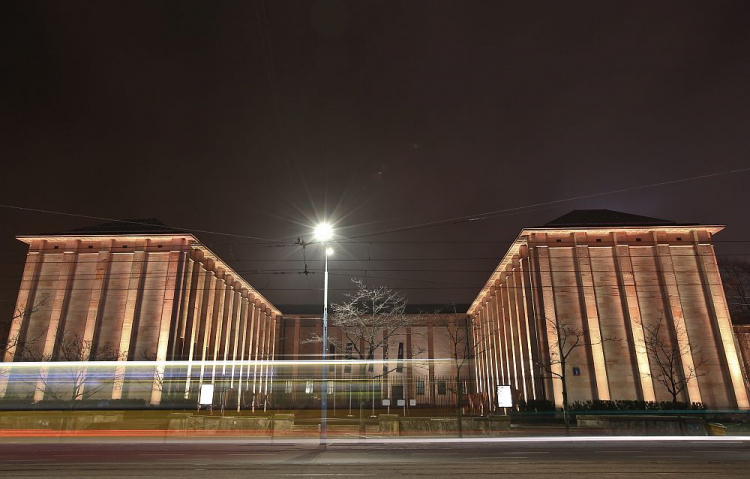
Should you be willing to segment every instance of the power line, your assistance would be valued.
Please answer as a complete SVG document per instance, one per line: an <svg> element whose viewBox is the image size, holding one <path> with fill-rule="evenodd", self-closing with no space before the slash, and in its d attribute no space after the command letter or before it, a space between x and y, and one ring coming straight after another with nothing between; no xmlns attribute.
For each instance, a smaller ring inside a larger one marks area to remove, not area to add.
<svg viewBox="0 0 750 479"><path fill-rule="evenodd" d="M447 219L415 224L372 233L351 236L345 239L356 239L366 237L414 230L452 224L457 224L488 219L499 216L525 212L532 209L551 206L564 203L605 196L676 184L684 182L716 177L729 174L743 173L750 171L750 167L687 177L678 179L602 192L537 203L529 205L508 208L470 215L456 217Z"/></svg>
<svg viewBox="0 0 750 479"><path fill-rule="evenodd" d="M116 222L128 224L132 224L154 228L153 224L141 222L104 217L64 212L13 205L0 204L0 208L12 209L33 212L91 219L101 221ZM186 233L202 233L258 240L275 243L284 243L284 241L252 236L221 232L215 231L190 228L191 229L172 226L168 226L167 229L182 231ZM153 235L158 235L158 232Z"/></svg>

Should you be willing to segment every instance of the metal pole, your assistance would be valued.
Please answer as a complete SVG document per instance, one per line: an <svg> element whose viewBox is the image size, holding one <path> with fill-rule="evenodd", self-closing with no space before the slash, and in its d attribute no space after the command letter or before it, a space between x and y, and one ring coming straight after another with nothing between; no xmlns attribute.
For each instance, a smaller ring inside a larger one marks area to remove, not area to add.
<svg viewBox="0 0 750 479"><path fill-rule="evenodd" d="M328 261L327 244L324 244L325 265L324 280L324 300L323 323L323 351L322 358L323 362L322 369L322 389L321 412L321 428L320 445L326 446L327 422L327 366L326 364L328 344L328 321L327 314L328 292Z"/></svg>

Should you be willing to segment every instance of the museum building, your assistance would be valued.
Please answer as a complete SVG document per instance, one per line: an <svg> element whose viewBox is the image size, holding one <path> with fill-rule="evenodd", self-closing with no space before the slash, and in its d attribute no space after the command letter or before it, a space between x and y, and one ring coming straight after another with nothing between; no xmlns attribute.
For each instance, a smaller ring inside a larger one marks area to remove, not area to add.
<svg viewBox="0 0 750 479"><path fill-rule="evenodd" d="M547 399L562 407L562 375L567 385L569 401L616 400L672 401L672 397L659 379L664 376L648 346L656 338L648 337L663 326L664 338L660 345L679 354L675 380L690 378L677 399L687 402L700 402L711 408L749 409L748 396L712 241L713 235L720 232L724 226L686 224L605 210L575 210L540 227L523 229L467 311L474 325L476 387L494 400L495 384L511 385L518 399ZM561 366L561 356L567 356L565 372Z"/></svg>
<svg viewBox="0 0 750 479"><path fill-rule="evenodd" d="M368 386L381 397L445 406L452 404L450 380L456 376L493 408L497 406L496 386L510 384L515 401L545 399L562 406L561 353L566 355L565 377L570 401L607 399L671 400L645 344L654 325L663 324L673 345L680 349L679 375L699 371L680 394L682 401L701 402L712 408L749 408L747 391L711 239L723 226L685 224L605 210L575 210L540 227L523 228L468 310L445 314L429 309L409 311L419 320L374 352L380 370L370 369ZM277 308L193 235L150 219L101 224L54 235L18 236L29 248L16 307L26 313L13 322L4 362L30 361L25 353L33 343L39 362L72 360L65 353L66 339L77 338L90 349L80 360L114 360L95 356L106 344L119 354L117 366L105 371L103 383L94 397L104 399L139 398L156 405L167 395L195 399L202 384L221 384L217 390L233 396L232 406L253 407L281 401L300 401L315 392L300 378L317 376L304 362L319 359L321 344L309 340L323 328L318 308L291 307ZM0 397L32 395L34 401L44 400L49 383L40 379L33 385L13 379L16 372L0 366ZM470 339L472 362L460 372L455 368L457 351L447 328L465 325ZM349 391L356 372L342 364L330 366L334 398ZM127 364L155 363L156 373L134 380ZM570 342L560 341L562 332L579 332L579 345L569 350ZM352 359L345 349L328 351L335 360ZM342 332L332 326L329 334L344 346Z"/></svg>

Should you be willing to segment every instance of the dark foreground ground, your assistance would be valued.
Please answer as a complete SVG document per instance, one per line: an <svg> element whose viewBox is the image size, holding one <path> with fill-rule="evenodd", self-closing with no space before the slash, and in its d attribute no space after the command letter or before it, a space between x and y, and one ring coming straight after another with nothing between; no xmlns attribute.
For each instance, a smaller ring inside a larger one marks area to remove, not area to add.
<svg viewBox="0 0 750 479"><path fill-rule="evenodd" d="M26 477L52 478L71 477L149 477L178 478L317 477L449 477L484 476L576 478L668 476L684 478L723 477L750 477L750 437L718 438L638 438L629 439L577 437L573 438L528 439L436 440L334 440L323 450L314 440L276 441L221 439L196 439L102 438L95 441L83 439L0 439L0 478Z"/></svg>

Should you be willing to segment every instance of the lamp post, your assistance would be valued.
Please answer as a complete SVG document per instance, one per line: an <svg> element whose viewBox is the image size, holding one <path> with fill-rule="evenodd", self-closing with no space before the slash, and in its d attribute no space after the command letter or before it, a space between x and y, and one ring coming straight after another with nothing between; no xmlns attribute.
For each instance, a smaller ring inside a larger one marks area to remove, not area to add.
<svg viewBox="0 0 750 479"><path fill-rule="evenodd" d="M326 365L328 345L328 310L327 306L328 302L328 256L333 253L333 250L327 246L327 242L333 237L333 230L330 224L326 223L321 223L316 227L315 232L316 239L324 244L324 299L323 322L322 380L321 415L320 446L325 446L327 434L327 396L328 392L327 379L327 365Z"/></svg>

